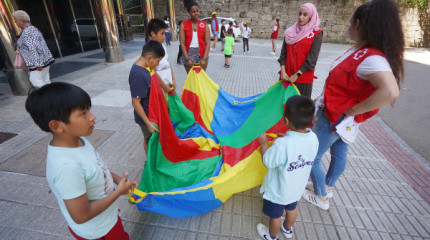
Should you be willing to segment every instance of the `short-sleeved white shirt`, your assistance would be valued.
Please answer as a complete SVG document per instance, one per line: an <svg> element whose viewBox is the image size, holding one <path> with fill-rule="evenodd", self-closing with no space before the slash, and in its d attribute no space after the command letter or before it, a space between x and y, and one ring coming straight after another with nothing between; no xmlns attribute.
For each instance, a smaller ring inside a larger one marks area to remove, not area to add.
<svg viewBox="0 0 430 240"><path fill-rule="evenodd" d="M359 78L364 80L368 80L366 76L377 72L386 72L384 71L392 72L392 70L386 58L382 56L378 55L373 55L364 59L359 65L356 72ZM358 49L356 48L352 48L349 50L336 60L333 62L330 68L330 72L340 63L343 61Z"/></svg>
<svg viewBox="0 0 430 240"><path fill-rule="evenodd" d="M244 38L248 38L251 32L252 32L250 28L249 27L245 27L242 23L241 27L242 29L242 37Z"/></svg>
<svg viewBox="0 0 430 240"><path fill-rule="evenodd" d="M313 133L311 129L307 129L307 133L301 133L293 131L288 131L284 137L277 138L273 144L266 152L263 157L263 163L268 169L263 183L261 186L260 193L264 193L263 198L277 204L286 205L298 201L301 197L306 186L314 159L317 153L319 144L317 136Z"/></svg>
<svg viewBox="0 0 430 240"><path fill-rule="evenodd" d="M88 221L84 223L80 224L75 223L71 217L64 203L64 200L74 199L86 193L89 201L94 201L105 197L105 180L103 171L97 160L98 156L92 145L85 138L81 138L84 144L82 147L72 148L56 147L48 145L46 172L46 176L48 183L58 202L62 213L71 229L79 236L88 239L94 239L99 238L107 234L113 227L116 223L118 218L118 206L116 201L101 213Z"/></svg>
<svg viewBox="0 0 430 240"><path fill-rule="evenodd" d="M166 48L163 43L163 47L165 51L165 55L159 63L160 64L156 67L156 71L163 81L164 83L168 84L172 84L172 74L170 65L168 61L168 56Z"/></svg>

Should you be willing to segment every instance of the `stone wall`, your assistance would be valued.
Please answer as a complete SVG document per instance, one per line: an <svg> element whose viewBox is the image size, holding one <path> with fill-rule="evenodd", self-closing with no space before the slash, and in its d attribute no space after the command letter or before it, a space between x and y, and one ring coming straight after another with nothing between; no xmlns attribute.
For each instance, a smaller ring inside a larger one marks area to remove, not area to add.
<svg viewBox="0 0 430 240"><path fill-rule="evenodd" d="M420 10L416 8L402 8L401 11L402 20L405 38L406 45L416 47L430 47L430 3L427 9Z"/></svg>
<svg viewBox="0 0 430 240"><path fill-rule="evenodd" d="M351 43L348 34L349 19L355 8L362 4L366 0L351 0L346 3L340 0L318 0L314 1L292 0L197 0L200 7L200 18L210 17L212 12L216 11L220 17L230 17L236 19L238 23L246 20L252 29L252 37L259 38L269 38L273 27L273 21L276 17L280 18L280 30L279 39L283 39L283 33L287 27L293 25L297 20L297 13L300 5L307 2L313 2L317 8L321 22L320 26L324 32L324 41L328 42ZM419 11L413 8L401 8L401 13L405 34L405 39L408 46L430 47L430 5L427 11ZM167 14L166 0L153 0L154 4L155 16L161 18ZM181 0L176 0L175 5L177 21L182 20L187 20L189 16Z"/></svg>

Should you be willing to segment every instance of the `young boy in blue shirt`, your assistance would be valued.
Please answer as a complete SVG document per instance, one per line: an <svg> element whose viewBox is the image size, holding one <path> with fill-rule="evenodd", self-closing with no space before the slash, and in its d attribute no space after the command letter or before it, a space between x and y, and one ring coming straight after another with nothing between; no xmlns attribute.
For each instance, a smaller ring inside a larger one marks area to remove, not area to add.
<svg viewBox="0 0 430 240"><path fill-rule="evenodd" d="M297 202L301 197L307 184L314 159L317 153L319 143L317 138L311 129L307 128L311 123L313 119L315 107L313 102L309 97L301 96L293 96L288 99L285 106L284 115L284 123L290 130L285 134L278 134L279 138L277 138L269 149L268 142L265 132L260 136L259 140L263 157L263 163L268 169L260 191L263 195L263 210L264 214L270 217L269 228L261 223L257 224L257 231L262 238L267 240L278 239L277 235L280 229L286 238L292 238L292 228L297 216ZM282 216L285 209L286 216L282 223Z"/></svg>
<svg viewBox="0 0 430 240"><path fill-rule="evenodd" d="M26 109L30 114L35 123L44 131L51 132L53 137L48 146L46 161L46 176L48 183L58 202L61 211L67 222L70 231L76 239L113 239L128 240L129 236L124 230L118 211L117 199L122 195L127 194L129 190L138 186L137 182L129 180L126 172L122 178L114 173L110 172L86 137L92 134L95 124L95 116L90 112L91 102L89 95L79 87L68 83L56 82L44 86L30 93L26 101ZM116 189L114 183L118 184Z"/></svg>
<svg viewBox="0 0 430 240"><path fill-rule="evenodd" d="M146 154L148 151L148 143L151 136L154 131L158 132L158 129L148 120L150 90L151 84L151 73L153 73L161 60L164 56L165 52L161 42L151 40L143 46L141 55L137 61L133 65L130 71L129 78L129 82L132 101L132 105L134 109L134 116L135 122L139 125L144 136L144 141L143 143ZM168 88L162 88L167 92L172 91ZM159 78L160 85L162 80Z"/></svg>

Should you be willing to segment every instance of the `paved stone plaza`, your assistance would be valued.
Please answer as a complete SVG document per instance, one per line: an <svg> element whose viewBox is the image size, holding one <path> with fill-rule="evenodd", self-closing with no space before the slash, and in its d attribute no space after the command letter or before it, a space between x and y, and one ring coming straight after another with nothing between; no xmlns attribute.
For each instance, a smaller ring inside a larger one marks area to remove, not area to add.
<svg viewBox="0 0 430 240"><path fill-rule="evenodd" d="M428 166L420 162L419 156L398 144L390 131L380 127L383 123L377 118L364 124L356 142L350 146L347 169L338 181L329 211L323 211L301 200L298 206L298 216L293 239L430 239L430 206L422 192L418 193L407 180L418 178L428 187L430 180ZM49 134L42 132L33 122L24 108L26 96L13 96L7 83L0 83L0 131L18 134L0 145L0 239L72 239L54 196L50 191L45 178L45 162L46 146L50 138ZM112 171L120 175L127 171L132 179L140 181L145 158L142 142L143 138L139 127L134 123L128 81L128 74L133 63L140 54L143 39L138 38L134 41L122 43L125 61L111 64L105 62L101 49L60 59L51 68L52 81L64 81L78 85L88 92L92 98L92 111L96 117L96 129L89 139ZM233 195L224 205L203 215L180 219L147 212L140 212L133 206L129 205L126 196L119 199L120 215L131 239L193 239L197 240L228 239L259 239L255 226L260 222L267 224L269 219L262 214L262 198L257 187L245 192ZM279 68L277 57L268 55L271 48L271 40L257 40L250 38L250 54L242 55L242 43L237 41L236 52L231 60L231 69L224 69L224 58L218 42L216 52L210 54L207 74L228 93L242 98L266 91L277 79ZM331 63L351 46L334 44L323 44L316 70L313 97L320 94ZM402 162L415 160L416 165L405 180L390 160L389 153L394 155L409 154ZM186 77L183 65L176 65L177 41L167 48L180 93ZM328 167L329 153L325 154L324 164ZM402 153L395 153L394 149L401 149ZM278 55L281 44L279 40ZM70 72L74 68L78 70Z"/></svg>

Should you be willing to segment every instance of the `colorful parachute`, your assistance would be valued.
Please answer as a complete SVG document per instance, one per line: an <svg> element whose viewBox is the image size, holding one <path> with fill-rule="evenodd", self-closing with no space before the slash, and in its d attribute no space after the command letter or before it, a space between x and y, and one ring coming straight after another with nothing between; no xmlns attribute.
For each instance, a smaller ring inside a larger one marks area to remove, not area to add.
<svg viewBox="0 0 430 240"><path fill-rule="evenodd" d="M264 132L268 133L269 141L274 141L277 133L287 131L282 119L284 104L289 97L299 94L297 88L284 82L278 82L269 88L267 92L246 98L235 97L225 92L215 83L208 76L200 67L194 67L190 72L185 83L181 101L175 93L168 95L167 102L159 85L156 75L152 75L149 105L149 120L158 127L159 133L155 132L149 141L148 148L147 160L139 187L130 195L130 203L135 204L139 210L159 213L174 217L186 217L202 214L218 207L228 200L233 194L247 190L261 184L266 172L259 149L258 137Z"/></svg>

